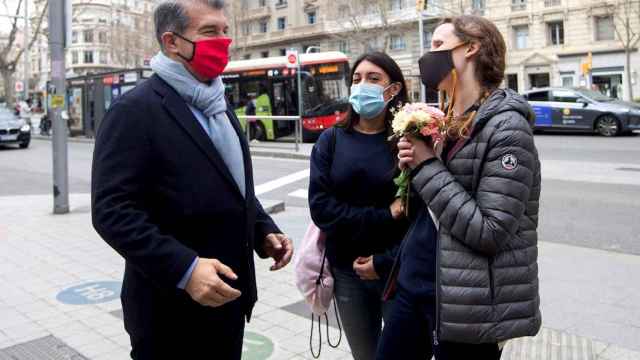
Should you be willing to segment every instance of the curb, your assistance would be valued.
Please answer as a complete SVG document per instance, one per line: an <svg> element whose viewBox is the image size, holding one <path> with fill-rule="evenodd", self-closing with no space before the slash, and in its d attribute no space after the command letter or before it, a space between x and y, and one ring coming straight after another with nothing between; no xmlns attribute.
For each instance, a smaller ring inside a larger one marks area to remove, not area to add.
<svg viewBox="0 0 640 360"><path fill-rule="evenodd" d="M284 152L274 151L268 151L256 149L250 149L251 156L278 158L298 160L310 160L310 155L299 153ZM89 138L73 137L68 137L68 143L81 143L90 144L94 143L94 139ZM33 139L40 140L51 141L51 136L36 135L32 135L31 138Z"/></svg>
<svg viewBox="0 0 640 360"><path fill-rule="evenodd" d="M94 143L94 139L88 138L68 137L67 140L70 143ZM35 140L40 140L51 141L51 136L47 136L39 135L32 134L31 137L32 140L37 139Z"/></svg>
<svg viewBox="0 0 640 360"><path fill-rule="evenodd" d="M266 213L271 215L275 214L286 211L285 210L285 203L284 201L264 200L260 200L261 203Z"/></svg>
<svg viewBox="0 0 640 360"><path fill-rule="evenodd" d="M291 153L271 151L258 150L254 149L250 149L251 155L254 156L262 157L279 158L283 159L304 160L310 160L310 155L303 154L299 153Z"/></svg>

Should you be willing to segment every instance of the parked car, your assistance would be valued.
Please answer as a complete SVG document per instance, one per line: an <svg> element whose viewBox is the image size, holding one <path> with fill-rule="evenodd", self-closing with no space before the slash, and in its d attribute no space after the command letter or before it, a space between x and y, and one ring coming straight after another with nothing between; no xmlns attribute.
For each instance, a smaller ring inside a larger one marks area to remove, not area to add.
<svg viewBox="0 0 640 360"><path fill-rule="evenodd" d="M31 127L27 124L25 120L18 117L11 110L0 108L0 145L9 144L18 144L22 148L26 148L29 146L31 138Z"/></svg>
<svg viewBox="0 0 640 360"><path fill-rule="evenodd" d="M544 88L526 92L524 96L532 106L536 114L535 130L541 131L546 130L562 130L588 132L595 132L605 136L615 136L635 130L640 130L640 103L627 102L607 97L599 92L585 89L573 88Z"/></svg>

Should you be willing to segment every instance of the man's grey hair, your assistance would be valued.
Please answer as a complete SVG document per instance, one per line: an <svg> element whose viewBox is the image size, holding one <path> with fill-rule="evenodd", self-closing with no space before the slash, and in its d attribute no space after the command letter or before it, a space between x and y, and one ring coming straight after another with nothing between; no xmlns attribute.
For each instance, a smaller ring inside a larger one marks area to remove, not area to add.
<svg viewBox="0 0 640 360"><path fill-rule="evenodd" d="M181 34L188 28L190 22L185 5L192 2L204 4L216 9L225 9L225 0L164 0L154 9L154 21L156 38L161 48L163 47L162 42L162 35L166 32L175 32Z"/></svg>

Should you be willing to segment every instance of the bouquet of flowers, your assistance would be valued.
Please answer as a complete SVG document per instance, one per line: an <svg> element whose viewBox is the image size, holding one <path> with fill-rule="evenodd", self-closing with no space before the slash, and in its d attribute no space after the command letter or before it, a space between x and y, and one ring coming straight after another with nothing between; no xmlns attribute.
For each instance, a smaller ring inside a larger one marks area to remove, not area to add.
<svg viewBox="0 0 640 360"><path fill-rule="evenodd" d="M410 136L424 139L435 148L442 146L447 132L445 120L445 115L442 111L435 107L430 106L424 103L408 103L394 111L394 118L392 124L393 134L391 139L399 139L406 136ZM410 169L404 169L398 177L393 180L398 187L396 197L403 199L405 211L408 215L408 209L410 178Z"/></svg>

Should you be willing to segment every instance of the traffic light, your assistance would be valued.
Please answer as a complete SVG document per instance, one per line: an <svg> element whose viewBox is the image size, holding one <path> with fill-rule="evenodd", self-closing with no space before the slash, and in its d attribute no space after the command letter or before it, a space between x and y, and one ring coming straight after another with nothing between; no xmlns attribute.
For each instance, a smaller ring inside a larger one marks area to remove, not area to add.
<svg viewBox="0 0 640 360"><path fill-rule="evenodd" d="M586 75L590 73L592 69L592 54L590 51L586 59L582 64L581 62L581 71L583 75Z"/></svg>

